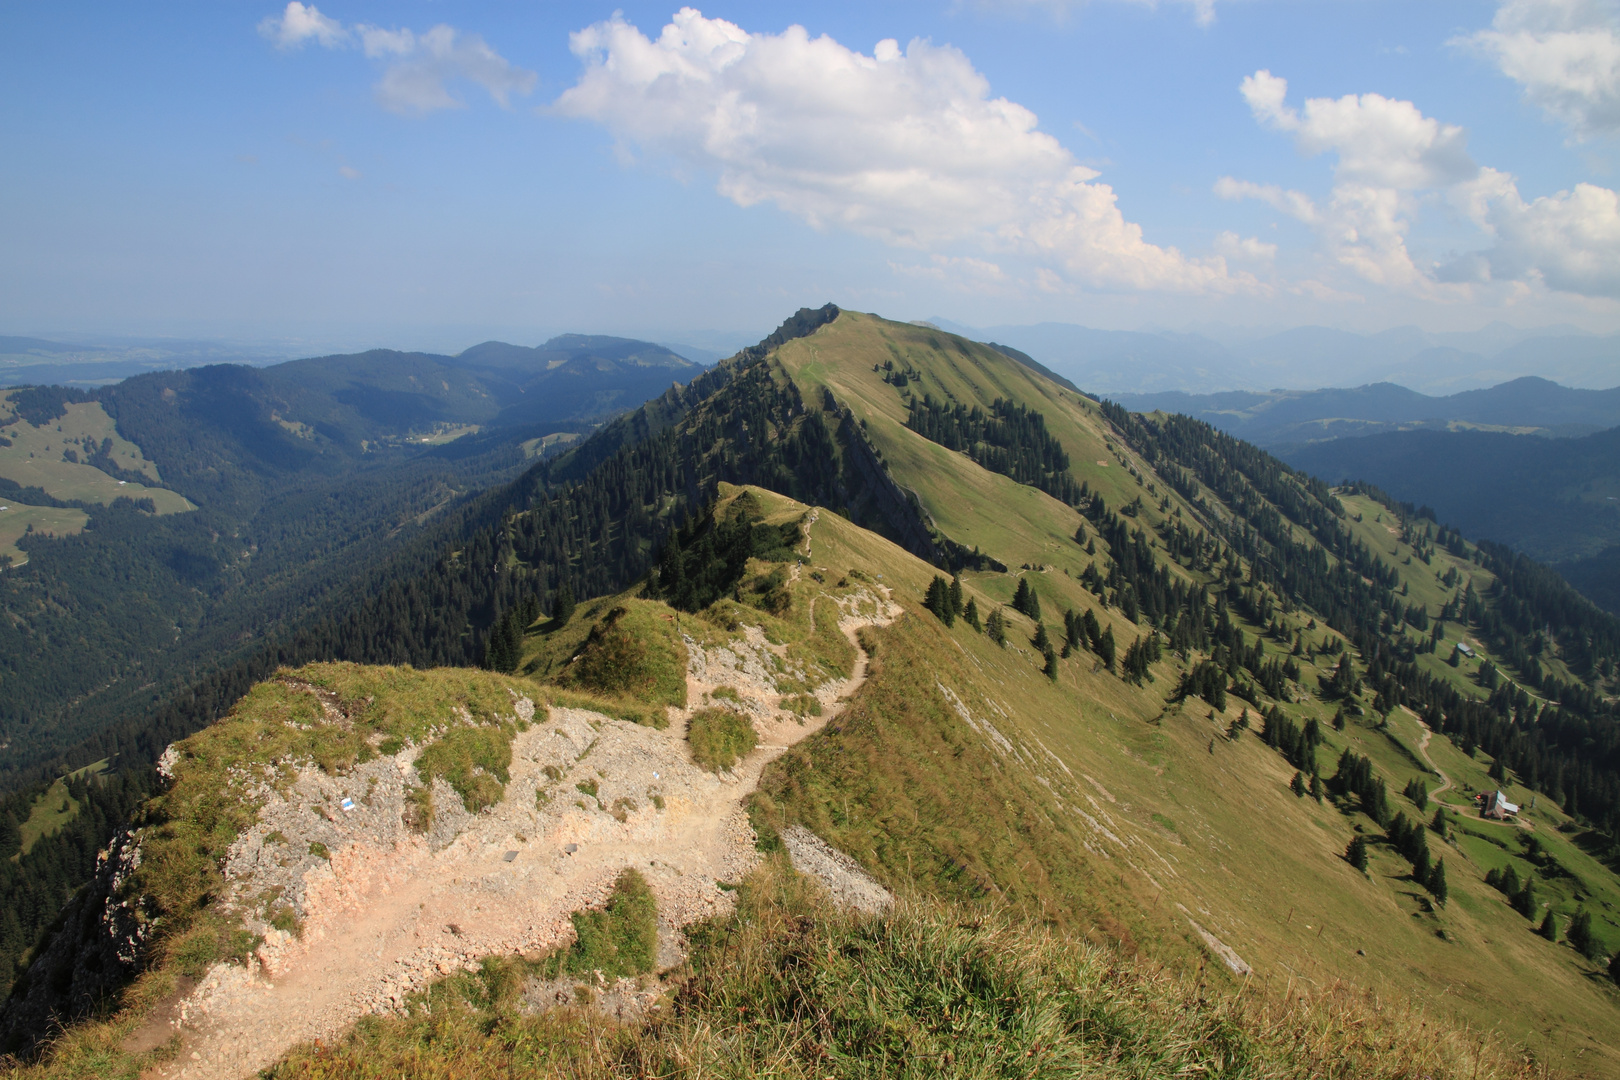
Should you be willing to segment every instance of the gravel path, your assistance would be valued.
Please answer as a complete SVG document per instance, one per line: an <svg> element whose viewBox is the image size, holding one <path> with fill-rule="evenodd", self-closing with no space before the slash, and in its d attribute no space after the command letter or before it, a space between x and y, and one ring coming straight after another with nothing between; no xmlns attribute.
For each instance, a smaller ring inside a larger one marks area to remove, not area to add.
<svg viewBox="0 0 1620 1080"><path fill-rule="evenodd" d="M571 912L602 903L623 867L639 868L656 894L666 961L674 961L680 926L729 910L733 897L717 883L737 881L759 860L742 803L767 763L838 714L866 677L867 658L854 637L858 627L891 623L901 611L883 588L839 599L841 629L858 650L853 676L817 687L823 715L801 718L782 711L773 676L785 666L768 658L781 652L752 627L725 648L705 650L689 639L689 698L695 710L718 685L733 688L761 734L761 746L731 774L711 775L691 762L683 735L691 710L675 714L664 732L581 710L554 708L514 739L511 777L502 802L477 815L467 814L442 780L435 792L435 824L425 837L403 825L404 796L415 753L379 759L338 778L308 768L283 796L269 791L260 822L237 841L226 868L234 905L258 911L248 925L267 939L248 965L217 964L178 1005L171 1027L183 1035L180 1056L149 1075L217 1080L253 1075L303 1041L335 1039L361 1015L397 1011L408 994L457 969L472 969L484 955L541 954L572 939ZM263 920L279 904L300 915L299 937L276 929Z"/></svg>
<svg viewBox="0 0 1620 1080"><path fill-rule="evenodd" d="M1454 786L1452 779L1437 767L1427 752L1427 748L1433 737L1433 733L1429 726L1421 719L1412 714L1423 731L1418 747L1418 752L1424 761L1441 779L1441 784L1428 793L1431 799ZM1507 825L1534 832L1534 825L1521 816L1516 816L1512 823L1496 821L1480 816L1469 820L1485 824Z"/></svg>

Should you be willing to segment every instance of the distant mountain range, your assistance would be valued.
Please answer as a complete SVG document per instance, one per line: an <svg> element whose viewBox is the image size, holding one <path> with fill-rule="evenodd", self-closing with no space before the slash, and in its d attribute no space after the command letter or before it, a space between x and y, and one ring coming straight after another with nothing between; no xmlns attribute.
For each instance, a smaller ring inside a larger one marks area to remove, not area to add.
<svg viewBox="0 0 1620 1080"><path fill-rule="evenodd" d="M1391 382L1428 394L1448 394L1495 385L1532 374L1574 387L1608 387L1620 383L1620 335L1592 335L1568 325L1527 329L1498 324L1469 333L1435 333L1408 326L1370 335L1322 327L1300 327L1258 336L1214 332L1210 334L1098 330L1062 322L973 328L938 317L929 321L949 331L983 341L996 341L1023 351L1089 391L1111 396L1181 391L1197 395L1232 390L1309 389Z"/></svg>
<svg viewBox="0 0 1620 1080"><path fill-rule="evenodd" d="M1553 565L1590 600L1620 615L1620 427L1583 438L1543 439L1480 431L1408 431L1339 439L1278 450L1287 463L1332 483L1359 480L1376 485L1397 498L1433 508L1440 520L1451 523L1470 538L1501 542Z"/></svg>
<svg viewBox="0 0 1620 1080"><path fill-rule="evenodd" d="M133 376L159 370L181 370L222 363L266 368L308 353L285 345L249 345L205 340L120 338L85 343L0 335L0 388L35 385L91 387L111 385ZM716 339L707 346L667 343L654 347L707 367L733 352L713 347L723 336L710 333L703 340ZM456 355L474 363L479 350L488 351L492 346L532 353L577 347L578 340L609 342L620 339L566 334L531 350L490 341ZM649 343L636 341L634 352L641 352Z"/></svg>
<svg viewBox="0 0 1620 1080"><path fill-rule="evenodd" d="M500 428L591 419L632 408L668 389L672 383L685 383L705 368L661 345L626 338L568 334L531 348L491 340L452 356L383 350L294 361L263 369L265 378L327 395L366 422L393 430L417 430L436 425L477 425Z"/></svg>
<svg viewBox="0 0 1620 1080"><path fill-rule="evenodd" d="M1348 389L1255 392L1239 391L1202 395L1179 392L1108 395L1134 412L1178 412L1196 417L1258 445L1276 447L1398 430L1424 429L1437 430L1480 429L1563 437L1588 435L1620 425L1620 387L1606 390L1572 389L1540 377L1524 377L1487 389L1466 391L1443 397L1431 397L1389 382Z"/></svg>

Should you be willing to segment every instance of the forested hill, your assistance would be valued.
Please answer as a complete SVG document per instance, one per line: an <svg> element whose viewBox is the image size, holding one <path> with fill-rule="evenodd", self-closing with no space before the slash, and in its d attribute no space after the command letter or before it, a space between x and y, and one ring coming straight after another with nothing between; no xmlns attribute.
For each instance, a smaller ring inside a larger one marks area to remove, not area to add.
<svg viewBox="0 0 1620 1080"><path fill-rule="evenodd" d="M39 386L0 394L0 506L0 548L15 565L0 574L0 740L7 750L0 771L5 786L34 782L64 749L115 722L147 712L213 668L248 657L335 606L392 551L421 537L426 526L481 490L516 476L547 446L560 448L621 411L705 370L660 346L626 339L568 335L531 350L490 341L457 357L383 351L294 362L263 368L223 364L147 373L95 390Z"/></svg>
<svg viewBox="0 0 1620 1080"><path fill-rule="evenodd" d="M1281 453L1295 466L1333 481L1361 479L1380 487L1402 500L1433 508L1437 517L1475 538L1507 545L1543 562L1558 564L1591 599L1620 614L1620 575L1613 571L1620 545L1620 428L1581 438L1550 439L1485 432L1406 432L1337 440L1286 449Z"/></svg>

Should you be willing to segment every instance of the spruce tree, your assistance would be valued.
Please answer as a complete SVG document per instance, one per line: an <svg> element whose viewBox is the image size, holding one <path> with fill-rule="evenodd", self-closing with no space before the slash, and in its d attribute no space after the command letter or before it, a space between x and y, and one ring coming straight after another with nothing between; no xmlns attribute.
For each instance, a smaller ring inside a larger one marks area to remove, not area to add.
<svg viewBox="0 0 1620 1080"><path fill-rule="evenodd" d="M1443 906L1448 902L1448 889L1443 858L1436 861L1428 876L1426 886L1439 904Z"/></svg>
<svg viewBox="0 0 1620 1080"><path fill-rule="evenodd" d="M1582 907L1573 917L1567 931L1567 938L1571 945L1583 956L1589 959L1596 959L1601 950L1601 945L1593 935L1591 915Z"/></svg>
<svg viewBox="0 0 1620 1080"><path fill-rule="evenodd" d="M947 626L953 625L956 615L951 605L949 587L942 577L935 575L928 588L924 606Z"/></svg>
<svg viewBox="0 0 1620 1080"><path fill-rule="evenodd" d="M1319 775L1313 772L1311 777L1309 790L1312 797L1319 803L1323 801L1324 795L1322 782Z"/></svg>
<svg viewBox="0 0 1620 1080"><path fill-rule="evenodd" d="M959 575L953 575L948 590L948 601L953 617L962 615L964 611L964 597Z"/></svg>
<svg viewBox="0 0 1620 1080"><path fill-rule="evenodd" d="M1306 793L1306 786L1301 773L1296 771L1293 776L1289 786L1291 791L1298 797L1303 797Z"/></svg>
<svg viewBox="0 0 1620 1080"><path fill-rule="evenodd" d="M1533 875L1526 875L1521 890L1512 897L1512 906L1522 915L1527 918L1533 918L1538 906L1535 894Z"/></svg>
<svg viewBox="0 0 1620 1080"><path fill-rule="evenodd" d="M566 625L571 618L576 606L576 602L573 590L565 583L554 595L553 602L552 619L558 627Z"/></svg>
<svg viewBox="0 0 1620 1080"><path fill-rule="evenodd" d="M1005 619L999 607L993 609L986 623L986 632L990 639L1000 646L1004 646L1006 641Z"/></svg>
<svg viewBox="0 0 1620 1080"><path fill-rule="evenodd" d="M1422 828L1415 825L1410 835L1414 846L1411 860L1413 868L1413 880L1420 884L1426 884L1431 873L1430 854Z"/></svg>
<svg viewBox="0 0 1620 1080"><path fill-rule="evenodd" d="M1058 678L1058 659L1051 644L1049 642L1044 649L1044 658L1045 662L1043 671L1050 680L1056 682Z"/></svg>
<svg viewBox="0 0 1620 1080"><path fill-rule="evenodd" d="M1550 906L1537 932L1537 933L1550 942L1556 942L1558 938L1558 929L1556 917Z"/></svg>
<svg viewBox="0 0 1620 1080"><path fill-rule="evenodd" d="M1105 668L1111 672L1115 670L1116 646L1111 626L1104 630L1097 651L1102 660Z"/></svg>
<svg viewBox="0 0 1620 1080"><path fill-rule="evenodd" d="M1034 636L1032 640L1032 645L1044 654L1050 649L1050 639L1046 628L1043 622L1037 622Z"/></svg>
<svg viewBox="0 0 1620 1080"><path fill-rule="evenodd" d="M975 599L969 598L963 611L963 620L976 632L982 632L982 626Z"/></svg>
<svg viewBox="0 0 1620 1080"><path fill-rule="evenodd" d="M1364 838L1358 833L1350 842L1346 850L1345 857L1352 866L1359 871L1365 872L1368 865L1368 859L1367 846Z"/></svg>
<svg viewBox="0 0 1620 1080"><path fill-rule="evenodd" d="M1443 838L1447 835L1448 824L1443 807L1437 806L1432 820L1430 825L1431 829Z"/></svg>
<svg viewBox="0 0 1620 1080"><path fill-rule="evenodd" d="M1028 615L1032 591L1026 578L1020 577L1011 606L1018 612Z"/></svg>

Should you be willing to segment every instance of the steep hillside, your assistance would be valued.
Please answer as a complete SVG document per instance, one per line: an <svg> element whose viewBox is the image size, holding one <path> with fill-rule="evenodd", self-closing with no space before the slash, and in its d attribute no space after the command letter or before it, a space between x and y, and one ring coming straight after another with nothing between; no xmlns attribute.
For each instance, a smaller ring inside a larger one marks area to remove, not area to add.
<svg viewBox="0 0 1620 1080"><path fill-rule="evenodd" d="M1589 557L1620 541L1620 476L1614 465L1620 458L1620 427L1582 438L1550 440L1484 432L1406 432L1331 441L1280 451L1296 467L1331 481L1362 480L1380 487L1402 500L1432 507L1439 518L1471 537L1509 545L1547 563Z"/></svg>
<svg viewBox="0 0 1620 1080"><path fill-rule="evenodd" d="M988 1067L1123 1076L1174 1069L1251 1075L1512 1076L1521 1072L1499 1043L1420 1022L1412 1013L1285 975L1310 960L1289 940L1277 961L1244 935L1257 923L1271 939L1308 938L1230 904L1222 872L1256 802L1280 821L1270 857L1284 873L1330 873L1350 895L1334 906L1372 905L1365 927L1334 925L1338 953L1359 941L1378 954L1407 946L1378 933L1387 885L1355 875L1298 812L1271 751L1252 738L1208 755L1202 713L1143 721L1145 694L1077 663L1051 682L1018 645L1000 646L962 621L947 629L918 602L936 568L838 517L759 491L728 489L694 542L736 523L773 532L725 597L677 623L678 611L635 590L527 630L518 674L315 666L281 673L168 757L169 790L146 806L108 865L102 896L127 874L107 968L145 968L107 1019L73 1028L31 1075L236 1077L271 1064L275 1075L473 1074L543 1067L592 1031L575 1076L664 1061L660 1074L755 1073L769 1062L784 1075L866 1075L876 1054L937 1049L940 1076L978 1076ZM80 963L102 927L74 913L87 941L48 953L6 1013L14 1039L54 1003L87 999L107 976ZM847 896L855 884L811 857L789 819L802 815L904 898L900 911L856 920L831 908L817 882ZM598 950L594 918L613 926L627 868L651 893L657 953L632 962ZM696 764L699 725L720 714L742 719L760 745L715 774ZM1165 793L1202 784L1234 789L1218 808L1168 805ZM793 1003L819 984L823 1022L799 1033ZM1168 975L1148 955L1182 966L1209 958L1199 978ZM607 1025L589 1004L601 998L629 1025ZM1262 986L1241 994L1249 963L1261 965ZM752 829L737 808L757 783ZM840 985L869 1000L862 1019ZM355 1017L383 1014L344 1036Z"/></svg>
<svg viewBox="0 0 1620 1080"><path fill-rule="evenodd" d="M555 447L703 369L658 346L622 339L568 335L531 350L487 342L458 358L381 351L259 367L215 365L145 374L93 391L41 386L0 394L0 565L13 568L0 578L0 673L8 692L0 697L1 777L38 765L74 743L140 711L187 682L333 609L335 594L475 491L510 479L547 446ZM74 640L100 662L60 648Z"/></svg>
<svg viewBox="0 0 1620 1080"><path fill-rule="evenodd" d="M1620 1070L1616 992L1604 970L1620 939L1620 731L1612 695L1620 631L1542 567L1463 537L1375 489L1332 489L1188 417L1135 415L1077 394L999 349L828 305L524 475L414 578L383 587L332 629L372 662L482 658L506 698L553 705L541 727L562 732L582 707L599 733L667 718L676 751L721 767L737 754L758 846L812 867L803 845L827 842L912 908L854 931L877 941L902 928L941 944L986 915L1056 934L1049 963L1068 971L1091 946L1108 950L1140 1007L1230 1017L1233 1057L1131 1057L1132 1069L1259 1075L1508 1075L1500 1059L1478 1061L1460 1026L1498 1032L1515 1054L1595 1076ZM557 865L664 813L646 782L676 775L651 742L594 775L532 754L505 710L438 702L400 731L369 668L334 679L316 668L283 675L179 750L193 765L143 818L154 844L199 819L172 791L227 792L267 763L304 770L323 800L366 791L375 768L382 806L311 839L329 854L391 844L430 790L432 808L462 806L443 841L489 884L447 946L452 968L486 952L563 947L567 935L478 935L513 916L507 890L536 848ZM783 895L776 862L747 878L741 919L693 931L691 968L666 985L674 1008L597 1041L602 1067L668 1060L674 1073L701 1071L722 1045L739 1054L773 1037L792 1067L856 1075L872 1029L831 1024L807 1042L789 1022L813 997L785 971L833 971L791 941L847 941L838 919ZM241 1002L277 999L248 905L210 912L194 955L173 944L239 856L237 837L276 830L249 799L195 853L193 882L113 1022L78 1029L46 1069L137 1069L175 1027L127 1043L156 1016L181 1022L179 1070L234 1076L229 1050L261 1037ZM529 1018L514 1002L561 971L554 957L490 962L482 984L449 981L422 999L357 983L320 1024L290 1023L275 1038L321 1037L283 1062L284 1075L332 1075L411 1060L493 1074L546 1061L567 1018ZM366 940L365 913L410 890L408 869L359 878L328 919L331 940ZM49 946L17 999L44 1010L73 1008L73 947ZM1042 1045L1099 1068L1148 1044L1066 1029ZM1425 1011L1428 1028L1338 1010L1343 986ZM1148 999L1137 976L1156 960L1201 980L1197 997ZM556 923L570 902L566 874L523 878L525 902ZM965 1015L911 999L881 1023L933 1033ZM330 708L264 712L291 679L331 690ZM1514 822L1483 820L1472 796L1501 787L1521 808ZM646 876L683 855L670 844L620 863ZM844 617L873 614L896 604L853 647L836 629ZM331 1046L332 1031L374 1007L397 1013ZM434 752L430 741L465 728L476 747ZM433 1035L447 1015L465 1017L454 1047ZM441 676L404 673L399 692L414 695ZM197 988L177 984L183 954L205 975ZM740 956L781 955L783 967L734 968ZM144 885L120 895L149 896L167 871L155 860ZM946 962L931 946L911 953L914 971ZM447 794L421 770L460 768ZM1248 999L1281 1020L1268 1029L1239 1004ZM890 984L855 983L874 1001L892 1001ZM940 1061L942 1075L974 1075L972 1062ZM326 872L293 851L306 884ZM246 996L194 1010L235 986ZM727 1035L700 1045L693 1023ZM679 906L652 881L660 912Z"/></svg>

